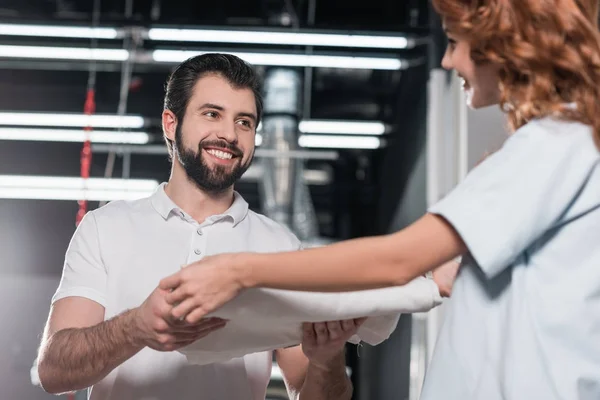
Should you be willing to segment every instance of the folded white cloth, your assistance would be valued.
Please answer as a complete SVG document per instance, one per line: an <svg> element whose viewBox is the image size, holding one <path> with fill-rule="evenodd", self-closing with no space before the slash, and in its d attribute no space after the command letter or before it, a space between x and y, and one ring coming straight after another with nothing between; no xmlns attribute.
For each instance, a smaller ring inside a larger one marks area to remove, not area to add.
<svg viewBox="0 0 600 400"><path fill-rule="evenodd" d="M225 361L252 353L288 347L301 343L302 335L301 327L303 322L313 322L332 321L364 317L369 317L349 341L355 343L362 341L372 345L379 344L388 338L395 329L401 314L426 311L440 304L442 300L437 285L430 279L420 277L403 286L371 290L336 293L323 293L265 289L255 289L247 290L215 312L210 315L230 320L226 327L179 350L192 364L207 364Z"/></svg>

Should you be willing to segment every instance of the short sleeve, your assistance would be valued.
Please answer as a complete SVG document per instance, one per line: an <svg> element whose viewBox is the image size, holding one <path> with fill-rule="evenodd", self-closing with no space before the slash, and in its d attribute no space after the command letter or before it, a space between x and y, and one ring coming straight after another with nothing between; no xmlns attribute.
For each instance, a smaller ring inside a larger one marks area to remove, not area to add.
<svg viewBox="0 0 600 400"><path fill-rule="evenodd" d="M282 249L282 251L292 251L301 250L305 249L303 244L299 239L292 231L285 227L287 235L289 239L287 248Z"/></svg>
<svg viewBox="0 0 600 400"><path fill-rule="evenodd" d="M277 225L281 231L278 234L285 238L281 243L280 247L277 251L283 252L287 251L291 251L302 250L304 247L303 243L300 240L296 235L290 228L283 224L277 222Z"/></svg>
<svg viewBox="0 0 600 400"><path fill-rule="evenodd" d="M449 222L459 234L478 265L489 278L504 270L536 240L558 223L575 200L590 176L599 157L589 127L581 124L552 121L531 122L513 134L506 142L502 149L495 153L468 174L464 181L439 202L430 208L429 212L441 216Z"/></svg>
<svg viewBox="0 0 600 400"><path fill-rule="evenodd" d="M98 230L96 220L93 212L88 212L78 226L69 244L66 254L61 280L58 288L52 299L52 303L66 297L76 296L90 299L106 307L106 292L107 272L103 263L100 250Z"/></svg>

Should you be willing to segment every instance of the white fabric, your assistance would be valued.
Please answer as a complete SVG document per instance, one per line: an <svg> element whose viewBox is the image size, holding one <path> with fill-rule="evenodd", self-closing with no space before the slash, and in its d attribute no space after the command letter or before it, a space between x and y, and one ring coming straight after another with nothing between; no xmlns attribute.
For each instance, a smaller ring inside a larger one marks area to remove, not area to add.
<svg viewBox="0 0 600 400"><path fill-rule="evenodd" d="M598 240L600 228L600 155L593 142L591 128L581 124L556 121L548 118L531 122L514 133L500 150L474 169L460 185L430 211L447 219L462 237L471 254L463 258L422 392L422 400L526 400L533 399L556 400L600 400L600 245Z"/></svg>
<svg viewBox="0 0 600 400"><path fill-rule="evenodd" d="M178 271L180 267L201 259L206 255L239 251L272 252L294 250L300 247L298 239L284 227L263 216L250 211L246 202L236 193L232 206L223 215L216 215L199 224L175 205L165 193L163 183L151 197L135 201L117 201L88 213L78 227L67 250L62 278L52 302L71 296L87 297L105 307L105 320L140 305L157 286L161 279ZM270 375L272 354L269 350L231 359L235 355L241 356L262 349L273 349L278 347L282 334L288 335L284 341L297 343L297 332L290 333L290 324L286 321L275 336L255 336L257 343L245 339L243 346L239 346L240 338L247 338L270 318L262 309L268 297L255 297L259 305L249 308L247 304L233 311L242 314L230 322L228 327L205 338L219 343L220 349L206 352L204 361L196 362L206 365L193 365L180 352L158 352L147 348L128 360L91 388L89 395L91 400L151 398L155 400L180 399L198 399L198 393L202 393L202 400L264 400ZM425 287L416 294L407 289L407 294L412 293L414 303L403 303L419 310L433 307L436 296L430 281L415 283ZM396 317L385 317L381 326L368 324L373 329L360 332L366 339L387 337L395 326ZM279 303L270 306L281 309L276 315L283 322L287 317L298 318L298 313L289 316L284 300ZM319 304L313 301L303 312L310 315ZM394 312L411 311L399 304ZM373 305L373 312L387 305ZM338 319L345 314L334 314L331 319ZM396 297L403 292L399 287ZM248 319L249 314L257 317ZM259 316L266 316L263 322Z"/></svg>
<svg viewBox="0 0 600 400"><path fill-rule="evenodd" d="M196 364L204 364L240 356L248 353L287 347L299 344L302 336L301 329L302 322L318 322L362 317L369 316L357 333L350 341L354 343L361 341L373 345L379 344L388 338L395 329L401 313L409 313L428 310L441 303L441 299L437 285L430 279L418 278L408 284L401 287L342 293L317 293L264 289L248 290L211 315L227 319L231 321L219 334L206 337L179 351L188 356L189 361Z"/></svg>

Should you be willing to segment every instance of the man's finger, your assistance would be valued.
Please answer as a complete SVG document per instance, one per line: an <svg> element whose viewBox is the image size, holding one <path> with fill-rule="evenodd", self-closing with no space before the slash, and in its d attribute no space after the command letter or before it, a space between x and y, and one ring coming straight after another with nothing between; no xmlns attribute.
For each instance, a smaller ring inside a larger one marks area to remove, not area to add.
<svg viewBox="0 0 600 400"><path fill-rule="evenodd" d="M221 318L215 317L205 318L203 317L198 321L192 324L187 324L187 326L194 327L202 327L205 325L211 325L218 322L229 322L229 320Z"/></svg>
<svg viewBox="0 0 600 400"><path fill-rule="evenodd" d="M199 323L193 324L189 324L184 321L177 320L170 324L171 328L170 329L171 332L180 333L193 333L201 331L205 329L210 329L215 326L219 326L229 321L223 319L217 318L209 318L207 319L202 319Z"/></svg>
<svg viewBox="0 0 600 400"><path fill-rule="evenodd" d="M345 332L353 330L355 327L355 321L352 319L348 320L344 320L341 322L342 328Z"/></svg>
<svg viewBox="0 0 600 400"><path fill-rule="evenodd" d="M227 325L227 322L223 321L219 321L214 323L209 326L204 327L199 330L197 333L203 337L210 333L223 328Z"/></svg>
<svg viewBox="0 0 600 400"><path fill-rule="evenodd" d="M176 335L176 339L175 343L179 345L180 344L189 342L193 342L198 339L199 333L191 333L183 334L185 333L180 333Z"/></svg>
<svg viewBox="0 0 600 400"><path fill-rule="evenodd" d="M316 323L314 323L314 329L316 337L316 341L317 345L322 345L326 343L329 339L329 336L327 327L326 323L320 322Z"/></svg>
<svg viewBox="0 0 600 400"><path fill-rule="evenodd" d="M329 337L331 340L335 340L339 339L342 335L342 329L341 325L339 321L330 321L326 323L326 324L328 331Z"/></svg>
<svg viewBox="0 0 600 400"><path fill-rule="evenodd" d="M302 343L308 346L314 346L316 343L316 336L313 325L312 323L303 323L302 327L303 337Z"/></svg>
<svg viewBox="0 0 600 400"><path fill-rule="evenodd" d="M179 346L184 343L192 343L197 340L204 337L213 332L220 329L224 328L226 325L225 321L205 329L198 330L197 332L189 333L181 333L176 335L176 342Z"/></svg>

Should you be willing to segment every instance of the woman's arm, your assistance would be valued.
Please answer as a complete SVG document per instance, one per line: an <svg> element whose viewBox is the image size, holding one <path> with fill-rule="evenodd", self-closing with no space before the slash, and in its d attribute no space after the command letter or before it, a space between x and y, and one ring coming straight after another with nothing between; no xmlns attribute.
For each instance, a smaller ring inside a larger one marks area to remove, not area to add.
<svg viewBox="0 0 600 400"><path fill-rule="evenodd" d="M177 273L162 280L160 288L173 291L166 298L169 303L175 305L171 315L176 318L186 317L187 322L193 323L233 298L244 288L263 287L293 290L314 291L350 291L402 285L423 274L464 253L467 249L458 234L443 218L428 214L403 230L393 234L344 241L333 245L300 251L263 254L249 253L227 254L208 257L183 269Z"/></svg>
<svg viewBox="0 0 600 400"><path fill-rule="evenodd" d="M310 291L349 291L403 285L465 252L465 245L455 231L443 218L429 214L403 230L393 234L344 241L325 247L309 249L299 252L288 252L272 254L245 253L235 257L233 265L237 272L241 286L245 288L260 287Z"/></svg>

